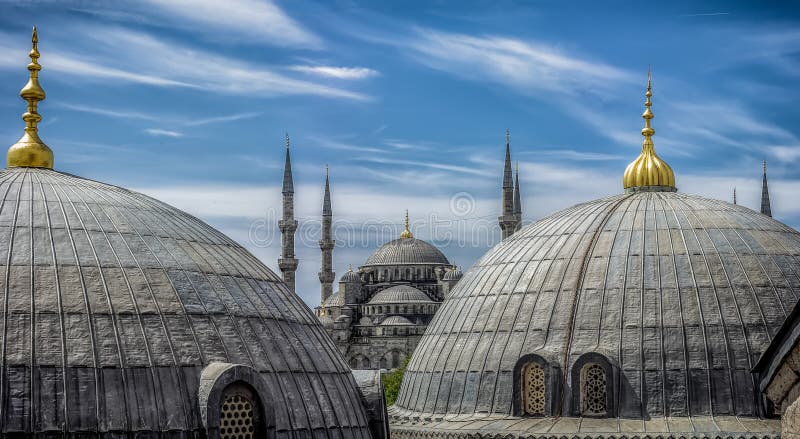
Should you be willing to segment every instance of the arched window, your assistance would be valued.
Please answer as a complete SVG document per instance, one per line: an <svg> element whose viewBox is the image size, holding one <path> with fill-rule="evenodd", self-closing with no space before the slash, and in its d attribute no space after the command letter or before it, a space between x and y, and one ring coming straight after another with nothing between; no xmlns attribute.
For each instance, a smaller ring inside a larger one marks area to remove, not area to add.
<svg viewBox="0 0 800 439"><path fill-rule="evenodd" d="M349 364L350 368L353 369L357 369L358 367L358 362L356 357L354 357L350 359Z"/></svg>
<svg viewBox="0 0 800 439"><path fill-rule="evenodd" d="M258 400L248 386L241 384L233 384L226 389L222 399L222 403L220 411L219 424L220 439L252 439L256 437L260 437L263 433L263 429L261 425L261 412Z"/></svg>
<svg viewBox="0 0 800 439"><path fill-rule="evenodd" d="M535 362L530 362L523 369L522 384L523 382L523 410L526 415L542 416L546 414L546 397L545 374L543 367L539 364Z"/></svg>
<svg viewBox="0 0 800 439"><path fill-rule="evenodd" d="M605 369L600 365L596 363L587 363L581 368L580 385L580 392L581 414L591 416L604 416L607 412L607 379Z"/></svg>
<svg viewBox="0 0 800 439"><path fill-rule="evenodd" d="M378 313L381 314L383 313L383 308L384 307L380 306L378 308Z"/></svg>

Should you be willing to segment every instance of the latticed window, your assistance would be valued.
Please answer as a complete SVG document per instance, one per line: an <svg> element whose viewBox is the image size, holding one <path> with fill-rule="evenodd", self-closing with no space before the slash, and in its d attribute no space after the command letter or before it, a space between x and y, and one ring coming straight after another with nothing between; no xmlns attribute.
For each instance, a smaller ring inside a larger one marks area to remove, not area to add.
<svg viewBox="0 0 800 439"><path fill-rule="evenodd" d="M607 398L607 379L605 370L601 365L595 364L587 364L582 368L581 375L581 410L583 415L596 416L601 416L606 414L607 410L606 404Z"/></svg>
<svg viewBox="0 0 800 439"><path fill-rule="evenodd" d="M219 423L220 439L254 439L260 429L260 414L258 404L251 390L244 386L232 386L232 388L226 390L220 411L220 419Z"/></svg>
<svg viewBox="0 0 800 439"><path fill-rule="evenodd" d="M540 364L536 363L528 363L523 370L523 405L525 414L530 415L545 415L546 388L545 387L545 375L544 370Z"/></svg>

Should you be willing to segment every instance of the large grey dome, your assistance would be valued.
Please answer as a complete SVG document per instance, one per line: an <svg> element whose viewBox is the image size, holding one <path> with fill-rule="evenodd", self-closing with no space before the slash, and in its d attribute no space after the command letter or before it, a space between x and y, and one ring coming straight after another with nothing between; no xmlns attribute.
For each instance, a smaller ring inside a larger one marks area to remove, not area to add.
<svg viewBox="0 0 800 439"><path fill-rule="evenodd" d="M450 264L446 257L439 249L427 242L416 238L399 238L383 245L370 256L363 266L386 265L426 264L445 265Z"/></svg>
<svg viewBox="0 0 800 439"><path fill-rule="evenodd" d="M614 436L669 434L746 436L777 433L777 424L748 418L764 416L763 400L750 370L800 296L800 233L779 222L742 206L674 192L638 192L592 201L563 210L522 229L489 251L463 278L444 301L409 363L393 413L397 434L419 428L445 431L481 429L475 418L512 419L521 414L521 368L528 360L543 365L542 403L535 407L551 420L497 421L495 430L552 435L552 431L572 431L577 434ZM597 361L607 373L607 419L571 423L566 417L582 415L582 365Z"/></svg>
<svg viewBox="0 0 800 439"><path fill-rule="evenodd" d="M1 433L69 434L75 436L205 437L206 422L212 423L215 378L244 381L252 369L259 397L264 405L264 423L278 438L296 434L360 438L370 438L368 423L353 376L322 327L304 303L250 253L218 231L194 217L139 193L45 169L11 168L0 172L0 231L2 246L2 314L0 394Z"/></svg>

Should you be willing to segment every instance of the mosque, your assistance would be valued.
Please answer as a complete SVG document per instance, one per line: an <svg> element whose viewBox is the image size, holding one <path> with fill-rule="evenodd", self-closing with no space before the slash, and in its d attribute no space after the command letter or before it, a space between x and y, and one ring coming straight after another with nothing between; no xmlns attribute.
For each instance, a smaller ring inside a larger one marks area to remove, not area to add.
<svg viewBox="0 0 800 439"><path fill-rule="evenodd" d="M134 438L388 438L704 438L800 438L800 232L771 218L765 168L761 213L730 203L678 192L674 172L655 152L651 84L648 79L642 152L623 174L623 193L578 204L521 228L516 215L510 161L506 159L501 226L505 238L453 284L442 282L456 270L434 246L425 247L406 229L399 239L382 246L365 264L340 279L340 308L323 306L333 295L329 258L320 273L324 301L316 317L293 291L295 267L292 175L284 179L282 280L237 243L195 217L140 193L54 170L54 153L38 135L38 103L46 97L39 81L37 34L34 28L28 82L20 93L27 105L24 136L7 151L7 169L0 171L0 307L0 437ZM319 319L342 321L367 314L371 324L409 313L387 307L432 306L411 289L425 294L436 307L410 359L396 404L386 410L379 371L352 369ZM369 304L371 299L397 286L388 302ZM402 260L404 245L429 252ZM322 251L333 248L331 235L323 230Z"/></svg>
<svg viewBox="0 0 800 439"><path fill-rule="evenodd" d="M322 209L321 270L319 274L321 289L321 301L315 312L328 333L352 369L393 369L398 367L414 350L442 301L462 277L462 272L435 246L414 236L409 229L408 211L406 211L405 226L399 237L381 246L355 271L351 268L339 279L337 292L333 292L332 253L335 245L332 229L332 210L329 175L326 169ZM298 224L293 215L293 181L288 136L287 137L283 186L283 217L278 224L282 234L282 254L278 264L290 289L294 289L295 271L299 263L294 256L294 233ZM520 228L522 216L518 169L514 183L512 175L509 135L507 131L505 166L502 191L503 197L503 214L499 219L504 238Z"/></svg>

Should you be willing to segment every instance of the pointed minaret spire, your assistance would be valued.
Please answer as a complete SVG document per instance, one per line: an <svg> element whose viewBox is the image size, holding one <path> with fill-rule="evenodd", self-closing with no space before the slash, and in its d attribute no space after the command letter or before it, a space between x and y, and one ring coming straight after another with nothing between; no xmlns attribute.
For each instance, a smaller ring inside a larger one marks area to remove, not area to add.
<svg viewBox="0 0 800 439"><path fill-rule="evenodd" d="M502 240L512 235L517 228L517 224L514 213L514 185L510 149L510 133L507 128L505 140L506 139L505 157L502 190L502 214L498 219L501 230Z"/></svg>
<svg viewBox="0 0 800 439"><path fill-rule="evenodd" d="M321 268L318 274L321 286L321 303L324 304L327 299L332 295L332 285L335 278L335 274L332 269L332 251L336 243L332 238L332 211L330 195L329 172L328 166L326 163L325 172L325 180L323 204L322 215L322 222L321 239L318 244L321 250Z"/></svg>
<svg viewBox="0 0 800 439"><path fill-rule="evenodd" d="M520 190L519 173L519 164L520 163L516 162L515 167L515 176L514 199L514 204L513 213L516 221L515 232L521 228L522 220L522 210Z"/></svg>
<svg viewBox="0 0 800 439"><path fill-rule="evenodd" d="M279 268L283 275L284 282L291 291L295 293L295 273L298 265L298 261L295 257L294 244L294 237L297 226L297 222L294 218L294 207L293 198L294 194L290 155L290 140L287 132L286 137L286 145L285 166L282 191L283 198L282 205L282 218L279 222L279 227L282 236L281 243L282 250L281 257L278 261Z"/></svg>
<svg viewBox="0 0 800 439"><path fill-rule="evenodd" d="M762 196L761 197L761 213L770 217L772 217L770 200L768 187L767 174L767 164L765 160L763 163Z"/></svg>
<svg viewBox="0 0 800 439"><path fill-rule="evenodd" d="M9 149L7 153L7 167L31 167L52 169L54 160L52 150L38 137L38 124L42 119L38 112L38 103L45 99L46 95L38 80L38 74L42 67L38 62L39 56L37 30L35 26L32 31L32 48L29 55L31 61L27 67L29 71L29 79L26 85L20 90L20 96L27 101L27 110L22 117L26 124L23 136L13 145Z"/></svg>
<svg viewBox="0 0 800 439"><path fill-rule="evenodd" d="M736 187L734 187L733 190L733 203L734 205L738 204L737 202L737 198Z"/></svg>

